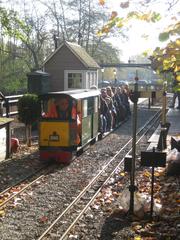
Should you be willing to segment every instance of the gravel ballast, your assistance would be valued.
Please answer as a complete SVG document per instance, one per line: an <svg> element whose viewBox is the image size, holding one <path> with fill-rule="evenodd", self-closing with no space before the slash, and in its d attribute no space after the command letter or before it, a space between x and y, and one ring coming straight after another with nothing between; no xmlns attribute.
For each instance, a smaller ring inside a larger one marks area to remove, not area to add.
<svg viewBox="0 0 180 240"><path fill-rule="evenodd" d="M37 239L39 235L43 232L63 209L69 204L97 173L108 160L118 150L128 141L132 134L132 122L131 119L124 123L121 127L104 139L98 142L67 166L60 166L53 172L45 176L42 181L37 182L29 189L24 192L9 205L4 210L4 215L0 219L0 237L4 240ZM33 169L39 167L39 163L30 155L28 160L23 161L19 161L17 165L13 165L13 161L17 161L12 158L12 165L8 160L8 166L5 173L11 172L11 178L17 178L17 175L26 174L27 172L22 170L26 168L26 161L34 162ZM107 238L102 238L100 233L106 231L102 229L106 226L99 220L99 214L94 218L93 216L93 222L87 222L88 226L92 226L91 230L85 234L86 238L81 239L96 239L94 235L97 235L97 239L105 239ZM140 109L138 112L138 126L142 126L146 121L152 117L156 110ZM100 216L102 214L103 221L107 221L108 217L107 215L105 216L103 210L99 209ZM4 180L1 188L3 189L11 183L10 179L7 179L8 184ZM99 229L98 233L91 232L92 228ZM3 164L0 169L3 173ZM18 172L18 167L23 172ZM90 218L92 217L90 213Z"/></svg>

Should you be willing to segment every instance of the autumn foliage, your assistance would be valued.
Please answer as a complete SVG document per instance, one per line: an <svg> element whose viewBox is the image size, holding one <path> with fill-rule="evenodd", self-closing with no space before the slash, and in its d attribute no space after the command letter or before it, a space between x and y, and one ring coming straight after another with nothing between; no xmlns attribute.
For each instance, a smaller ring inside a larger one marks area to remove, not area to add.
<svg viewBox="0 0 180 240"><path fill-rule="evenodd" d="M149 58L152 64L152 68L158 73L169 72L176 73L177 76L180 71L180 38L178 38L179 35L180 23L174 15L173 19L176 22L173 24L171 24L159 34L159 41L163 42L164 41L168 41L166 46L163 48L157 47L153 52ZM127 13L126 17L120 17L116 11L112 11L111 16L110 14L109 20L102 28L102 29L98 31L98 35L101 36L109 33L112 29L116 28L119 30L126 27L128 28L129 24L132 19L140 20L141 21L145 21L149 23L153 23L158 21L161 19L161 15L158 12L150 11L145 12L141 11L131 11ZM129 8L131 1L122 1L119 6L123 9ZM103 0L99 0L99 4L105 6L105 1ZM180 79L176 80L180 81ZM146 2L149 3L150 1Z"/></svg>

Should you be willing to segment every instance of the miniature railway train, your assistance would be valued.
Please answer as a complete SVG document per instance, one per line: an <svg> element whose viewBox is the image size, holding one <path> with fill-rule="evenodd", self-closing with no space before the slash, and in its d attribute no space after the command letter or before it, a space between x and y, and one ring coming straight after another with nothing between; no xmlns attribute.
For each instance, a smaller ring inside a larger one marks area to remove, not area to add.
<svg viewBox="0 0 180 240"><path fill-rule="evenodd" d="M44 94L40 96L42 114L40 119L39 128L39 143L40 159L45 160L54 160L63 163L67 163L71 161L74 152L76 152L78 148L82 147L91 141L96 139L98 135L99 127L99 98L100 92L97 90L75 90L73 91L57 92Z"/></svg>
<svg viewBox="0 0 180 240"><path fill-rule="evenodd" d="M64 163L67 163L71 161L74 154L83 149L83 147L91 142L95 142L104 132L108 132L113 128L119 125L119 123L126 119L128 112L128 107L123 104L117 104L118 100L116 98L115 111L116 111L114 119L109 120L116 123L111 125L113 126L108 125L108 121L104 115L103 111L105 111L103 106L103 89L100 91L96 89L83 89L79 90L75 90L58 92L51 92L40 95L39 96L41 104L41 115L39 121L39 149L40 157L43 161L52 160ZM158 89L151 90L147 89L140 89L140 97L147 98L154 98L151 96L156 95L157 100L162 95L162 91ZM2 108L2 117L7 111L9 116L10 116L16 112L10 112L6 109L4 109L5 104L2 100L1 104ZM14 104L14 100L7 101L9 110L11 110L11 104ZM18 98L22 96L12 96ZM114 100L115 93L112 98ZM112 90L113 86L111 86Z"/></svg>
<svg viewBox="0 0 180 240"><path fill-rule="evenodd" d="M44 161L50 160L54 160L61 163L68 163L72 160L73 156L79 149L83 149L84 146L91 142L95 142L102 133L110 130L112 126L105 130L103 126L104 122L104 116L102 116L102 107L103 99L102 101L103 92L96 89L85 90L84 88L80 90L75 90L59 92L50 92L39 96L41 104L41 115L39 123L39 145L40 159ZM116 116L115 118L116 122L113 127L117 126L122 121L125 119L130 111L129 106L125 106L124 108L118 104L116 107ZM127 101L128 103L128 97L125 97Z"/></svg>
<svg viewBox="0 0 180 240"><path fill-rule="evenodd" d="M63 163L69 163L72 159L74 154L80 149L82 150L84 146L91 142L95 142L102 133L106 132L119 125L119 123L126 119L127 116L130 115L130 108L128 99L129 95L127 90L124 88L118 92L118 88L114 89L116 94L111 93L113 97L109 98L108 87L106 93L105 93L96 89L89 89L91 90L84 89L67 91L57 92L51 92L40 95L39 97L41 104L41 116L39 122L39 145L40 159L44 161L53 160ZM149 98L156 94L157 95L162 96L162 92L158 89L153 92L143 88L140 92L139 96L145 98Z"/></svg>
<svg viewBox="0 0 180 240"><path fill-rule="evenodd" d="M50 160L54 160L61 163L69 163L72 159L75 153L82 151L84 146L90 143L94 143L97 139L102 137L102 133L107 132L118 125L120 121L122 121L128 116L128 108L125 102L129 103L127 95L125 98L124 106L114 106L112 99L107 97L108 102L107 104L103 97L103 92L96 89L92 89L88 90L77 90L58 92L52 92L41 95L39 97L41 104L41 115L39 123L39 145L40 159L44 161Z"/></svg>

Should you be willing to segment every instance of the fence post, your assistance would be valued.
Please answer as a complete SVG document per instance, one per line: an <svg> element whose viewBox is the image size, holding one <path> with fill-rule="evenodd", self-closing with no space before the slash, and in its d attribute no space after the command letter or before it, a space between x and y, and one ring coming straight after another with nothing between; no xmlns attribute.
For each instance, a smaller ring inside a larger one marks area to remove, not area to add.
<svg viewBox="0 0 180 240"><path fill-rule="evenodd" d="M6 113L6 117L9 118L9 109L10 111L9 106L9 100L5 98L5 103Z"/></svg>

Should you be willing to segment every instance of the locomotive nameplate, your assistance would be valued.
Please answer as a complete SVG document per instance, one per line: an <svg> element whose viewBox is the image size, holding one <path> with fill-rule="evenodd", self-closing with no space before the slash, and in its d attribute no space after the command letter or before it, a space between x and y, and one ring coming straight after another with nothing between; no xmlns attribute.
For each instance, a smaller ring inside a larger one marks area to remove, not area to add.
<svg viewBox="0 0 180 240"><path fill-rule="evenodd" d="M60 137L59 139L59 135L50 135L49 137L49 141L59 141Z"/></svg>

